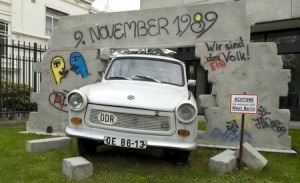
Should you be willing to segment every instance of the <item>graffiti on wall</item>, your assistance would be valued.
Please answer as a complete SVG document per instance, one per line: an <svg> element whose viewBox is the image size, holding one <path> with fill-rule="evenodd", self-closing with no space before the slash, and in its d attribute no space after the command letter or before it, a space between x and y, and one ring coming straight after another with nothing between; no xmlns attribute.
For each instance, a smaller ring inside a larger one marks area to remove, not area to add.
<svg viewBox="0 0 300 183"><path fill-rule="evenodd" d="M208 55L203 57L204 61L204 65L208 63L211 70L212 71L213 71L224 68L226 67L228 62L242 61L246 61L250 59L249 53L249 49L248 45L245 44L243 38L239 37L240 38L236 41L231 41L223 43L219 43L216 41L214 41L210 43L206 42L205 44Z"/></svg>
<svg viewBox="0 0 300 183"><path fill-rule="evenodd" d="M66 69L66 65L64 59L60 56L56 56L52 59L51 64L51 68L56 84L61 84L61 79L66 78L69 72L69 70L74 71L78 76L79 74L83 77L81 78L85 78L89 76L88 70L86 65L85 60L81 53L77 52L74 52L70 54L70 70ZM48 98L50 105L59 110L64 112L68 112L67 111L66 97L69 92L65 90L63 91L56 91L53 89L54 90L50 93Z"/></svg>
<svg viewBox="0 0 300 183"><path fill-rule="evenodd" d="M207 61L203 64L209 63L211 70L211 71L215 71L217 69L225 68L227 66L225 61L220 58L221 53L217 54L219 55L214 56L210 55L209 57L204 57L206 60Z"/></svg>
<svg viewBox="0 0 300 183"><path fill-rule="evenodd" d="M70 70L75 72L77 74L81 74L82 78L85 78L89 76L88 70L86 65L84 57L80 54L82 53L77 52L73 52L72 54L71 52L70 59L70 63L71 67Z"/></svg>
<svg viewBox="0 0 300 183"><path fill-rule="evenodd" d="M53 90L52 94L51 92L48 99L50 104L55 108L61 111L66 112L67 112L67 110L66 97L69 92L65 90L60 92Z"/></svg>
<svg viewBox="0 0 300 183"><path fill-rule="evenodd" d="M57 56L53 58L51 62L51 68L56 84L60 84L61 83L61 79L66 77L68 73L68 70L65 70L65 64L64 60L61 56Z"/></svg>
<svg viewBox="0 0 300 183"><path fill-rule="evenodd" d="M270 118L271 112L267 112L266 108L262 106L260 106L258 110L258 116L256 119L252 119L255 123L256 128L261 130L264 129L271 129L279 134L278 137L280 137L287 132L287 130L285 126L283 126L283 122L282 122L278 120L274 120Z"/></svg>
<svg viewBox="0 0 300 183"><path fill-rule="evenodd" d="M239 127L235 119L227 122L226 121L226 126L227 130L229 130L233 132L234 133L236 133L237 132Z"/></svg>
<svg viewBox="0 0 300 183"><path fill-rule="evenodd" d="M190 14L177 15L176 17L170 18L163 17L157 18L150 18L146 20L142 20L123 22L117 22L110 25L99 25L88 27L89 32L84 32L77 29L74 33L74 38L76 42L75 48L82 44L83 45L87 44L87 42L95 43L97 41L112 39L118 40L125 39L129 37L137 38L144 37L155 37L168 35L173 34L179 37L185 34L195 34L195 38L199 38L201 36L206 32L214 25L218 18L218 13L211 11L207 12L198 12L192 15Z"/></svg>
<svg viewBox="0 0 300 183"><path fill-rule="evenodd" d="M219 140L223 142L230 142L235 143L240 141L240 133L235 133L231 130L225 129L227 130L222 131L222 130L218 128L214 128L212 132L211 131L211 135L214 139ZM247 130L244 130L244 140L251 143L251 140L252 138L250 134Z"/></svg>
<svg viewBox="0 0 300 183"><path fill-rule="evenodd" d="M240 139L240 133L239 126L236 119L232 119L234 120L227 121L226 124L226 129L223 130L219 128L214 128L211 134L212 137L223 142L229 142L227 141L234 143L238 142ZM250 134L247 130L244 130L244 140L250 142L252 138Z"/></svg>
<svg viewBox="0 0 300 183"><path fill-rule="evenodd" d="M61 84L61 80L64 78L66 78L69 72L70 71L66 69L66 65L64 60L63 57L59 56L56 56L52 59L51 64L51 68L56 84ZM71 66L70 70L75 72L78 76L79 73L82 77L83 78L85 78L89 76L88 70L86 65L85 60L81 53L77 52L73 52L70 56L70 66Z"/></svg>

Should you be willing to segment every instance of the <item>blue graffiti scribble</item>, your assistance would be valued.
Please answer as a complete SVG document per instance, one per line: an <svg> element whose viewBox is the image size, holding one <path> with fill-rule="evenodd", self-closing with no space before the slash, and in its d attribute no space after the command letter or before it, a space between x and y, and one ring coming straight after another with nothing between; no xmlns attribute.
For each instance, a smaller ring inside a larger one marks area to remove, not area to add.
<svg viewBox="0 0 300 183"><path fill-rule="evenodd" d="M220 129L216 128L213 128L215 129L211 132L211 136L223 142L229 141L234 143L239 141L240 139L240 133L235 133L231 130L228 130L228 129L224 132L223 133ZM244 132L244 140L250 142L251 142L252 137L251 136L245 129Z"/></svg>
<svg viewBox="0 0 300 183"><path fill-rule="evenodd" d="M70 63L71 67L70 70L75 72L77 74L81 74L82 78L85 78L89 76L89 75L84 58L83 57L79 52L73 52L70 56Z"/></svg>

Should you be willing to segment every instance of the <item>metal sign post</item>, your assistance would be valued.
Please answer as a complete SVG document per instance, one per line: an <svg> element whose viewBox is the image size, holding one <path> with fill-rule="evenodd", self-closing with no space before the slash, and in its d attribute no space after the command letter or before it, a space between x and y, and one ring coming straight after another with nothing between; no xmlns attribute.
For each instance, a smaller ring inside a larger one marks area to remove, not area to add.
<svg viewBox="0 0 300 183"><path fill-rule="evenodd" d="M239 165L238 167L240 171L243 165L242 159L243 149L243 143L244 139L243 141L244 135L244 118L245 114L242 114L241 128L240 135L240 145L239 160Z"/></svg>
<svg viewBox="0 0 300 183"><path fill-rule="evenodd" d="M258 95L256 94L246 94L246 92L242 93L244 94L231 94L230 103L230 113L242 114L241 126L240 135L240 145L239 162L239 166L238 167L240 171L243 165L243 164L242 160L244 135L244 122L245 114L256 114L258 109Z"/></svg>

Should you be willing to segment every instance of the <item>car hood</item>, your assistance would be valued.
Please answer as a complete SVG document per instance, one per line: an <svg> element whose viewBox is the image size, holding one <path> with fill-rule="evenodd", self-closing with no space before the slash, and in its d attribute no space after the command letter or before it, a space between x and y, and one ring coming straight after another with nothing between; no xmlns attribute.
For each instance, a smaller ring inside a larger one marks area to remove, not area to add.
<svg viewBox="0 0 300 183"><path fill-rule="evenodd" d="M166 84L162 84L150 82L128 81L110 81L88 85L79 89L86 94L89 103L102 105L117 106L133 108L138 108L151 110L170 111L174 111L176 107L180 102L188 99L188 90L184 87L180 87ZM135 98L130 100L128 96L132 96Z"/></svg>

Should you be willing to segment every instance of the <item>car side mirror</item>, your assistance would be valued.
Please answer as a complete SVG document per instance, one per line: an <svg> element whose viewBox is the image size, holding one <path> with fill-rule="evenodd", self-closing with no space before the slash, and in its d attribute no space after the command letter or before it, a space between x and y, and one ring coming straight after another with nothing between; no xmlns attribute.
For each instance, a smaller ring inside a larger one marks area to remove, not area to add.
<svg viewBox="0 0 300 183"><path fill-rule="evenodd" d="M187 85L190 86L196 86L196 80L188 80L188 81Z"/></svg>

